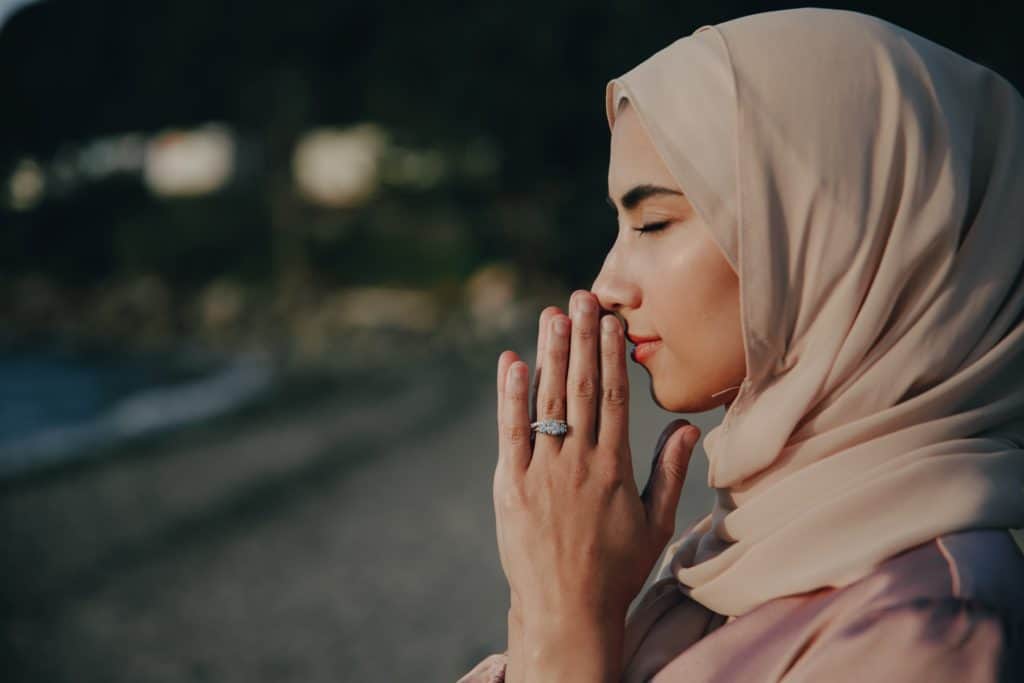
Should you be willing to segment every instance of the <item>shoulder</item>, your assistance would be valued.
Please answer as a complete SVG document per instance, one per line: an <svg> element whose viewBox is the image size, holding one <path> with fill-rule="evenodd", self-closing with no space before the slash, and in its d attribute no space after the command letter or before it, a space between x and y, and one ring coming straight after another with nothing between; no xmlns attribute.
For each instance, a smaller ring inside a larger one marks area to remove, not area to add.
<svg viewBox="0 0 1024 683"><path fill-rule="evenodd" d="M998 613L1010 621L1024 621L1024 555L1008 529L970 529L942 535L886 559L869 575L841 591L864 601L865 609L882 609L892 605L960 601Z"/></svg>
<svg viewBox="0 0 1024 683"><path fill-rule="evenodd" d="M1008 529L983 528L946 533L886 559L871 574L834 594L839 601L860 602L859 609L855 610L863 620L870 622L888 612L913 614L936 619L952 611L970 612L980 618L997 618L1008 626L1024 627L1024 554ZM855 628L855 619L849 628Z"/></svg>
<svg viewBox="0 0 1024 683"><path fill-rule="evenodd" d="M680 681L722 682L851 683L868 680L900 682L961 683L1024 680L1024 557L1009 532L1003 529L980 529L945 534L883 559L870 573L844 587L829 587L773 600L723 625L694 644L671 657L653 680L661 683Z"/></svg>
<svg viewBox="0 0 1024 683"><path fill-rule="evenodd" d="M1017 680L1024 669L1024 555L1007 529L977 529L945 534L887 559L869 576L833 594L833 620L818 633L784 679L788 681L841 680L848 670L851 681L864 675L868 680L992 681Z"/></svg>

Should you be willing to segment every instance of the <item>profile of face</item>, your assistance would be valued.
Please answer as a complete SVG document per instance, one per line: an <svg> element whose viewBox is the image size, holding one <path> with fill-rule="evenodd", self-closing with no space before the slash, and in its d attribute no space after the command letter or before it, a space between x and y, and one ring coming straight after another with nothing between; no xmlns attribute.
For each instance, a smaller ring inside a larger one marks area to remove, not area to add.
<svg viewBox="0 0 1024 683"><path fill-rule="evenodd" d="M627 103L618 113L612 129L608 180L609 199L617 213L618 230L615 240L591 289L604 310L619 314L631 339L654 338L654 343L637 345L637 359L651 375L651 397L665 410L684 413L701 412L732 402L746 373L739 300L739 278L652 144L635 109Z"/></svg>

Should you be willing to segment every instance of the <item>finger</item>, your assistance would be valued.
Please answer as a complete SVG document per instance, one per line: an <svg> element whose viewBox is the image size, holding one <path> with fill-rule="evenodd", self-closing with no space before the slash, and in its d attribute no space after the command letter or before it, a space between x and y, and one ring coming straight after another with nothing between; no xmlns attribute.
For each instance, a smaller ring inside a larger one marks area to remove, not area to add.
<svg viewBox="0 0 1024 683"><path fill-rule="evenodd" d="M628 436L628 380L625 362L625 345L622 327L617 317L613 315L603 315L600 322L601 332L601 347L600 354L601 372L600 377L601 393L598 442L617 452Z"/></svg>
<svg viewBox="0 0 1024 683"><path fill-rule="evenodd" d="M500 428L503 414L503 398L507 373L508 369L514 361L519 360L519 356L515 351L507 350L502 352L499 357L497 367L497 377L496 381L497 391L497 421Z"/></svg>
<svg viewBox="0 0 1024 683"><path fill-rule="evenodd" d="M567 316L559 314L552 317L546 344L545 369L541 379L538 395L538 417L542 420L551 419L566 420L566 383L571 324Z"/></svg>
<svg viewBox="0 0 1024 683"><path fill-rule="evenodd" d="M530 439L531 432L528 409L528 369L525 362L517 360L510 365L507 373L503 401L503 413L499 444L499 467L504 466L518 472L522 472L528 467L532 454Z"/></svg>
<svg viewBox="0 0 1024 683"><path fill-rule="evenodd" d="M648 518L655 527L662 530L666 540L674 533L676 513L682 488L685 482L686 474L695 444L700 435L699 429L683 421L676 420L666 430L668 434L660 451L656 455L651 474L642 495L648 514Z"/></svg>
<svg viewBox="0 0 1024 683"><path fill-rule="evenodd" d="M567 421L572 424L576 437L586 439L587 443L593 444L596 440L595 428L599 379L598 374L598 338L599 332L598 309L596 298L589 291L581 290L574 293L572 308L572 329L568 371L567 394Z"/></svg>
<svg viewBox="0 0 1024 683"><path fill-rule="evenodd" d="M537 400L547 338L553 316L561 314L561 309L556 306L548 306L540 314L538 329L538 337L535 364L535 370L531 386L530 416L532 421L536 420L537 410Z"/></svg>
<svg viewBox="0 0 1024 683"><path fill-rule="evenodd" d="M668 439L680 429L691 424L689 421L682 418L677 418L669 423L662 431L656 443L647 482L641 495L645 501L649 498L655 473L658 467L665 449L665 445Z"/></svg>

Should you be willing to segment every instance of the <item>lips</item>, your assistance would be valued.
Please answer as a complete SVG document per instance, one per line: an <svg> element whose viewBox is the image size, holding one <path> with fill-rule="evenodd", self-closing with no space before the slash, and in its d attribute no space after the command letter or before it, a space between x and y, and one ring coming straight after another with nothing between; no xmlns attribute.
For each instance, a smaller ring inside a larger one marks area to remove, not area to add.
<svg viewBox="0 0 1024 683"><path fill-rule="evenodd" d="M630 354L631 357L635 362L642 363L646 360L661 347L662 341L659 337L651 336L645 336L633 334L627 334L627 336L635 345Z"/></svg>

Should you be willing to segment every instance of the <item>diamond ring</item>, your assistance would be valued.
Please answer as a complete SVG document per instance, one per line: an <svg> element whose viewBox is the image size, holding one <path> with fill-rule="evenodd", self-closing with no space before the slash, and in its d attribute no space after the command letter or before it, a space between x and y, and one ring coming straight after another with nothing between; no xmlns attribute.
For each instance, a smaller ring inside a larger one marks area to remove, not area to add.
<svg viewBox="0 0 1024 683"><path fill-rule="evenodd" d="M550 435L561 436L566 434L568 430L568 426L566 422L561 420L551 420L543 420L531 423L530 427L534 431Z"/></svg>

